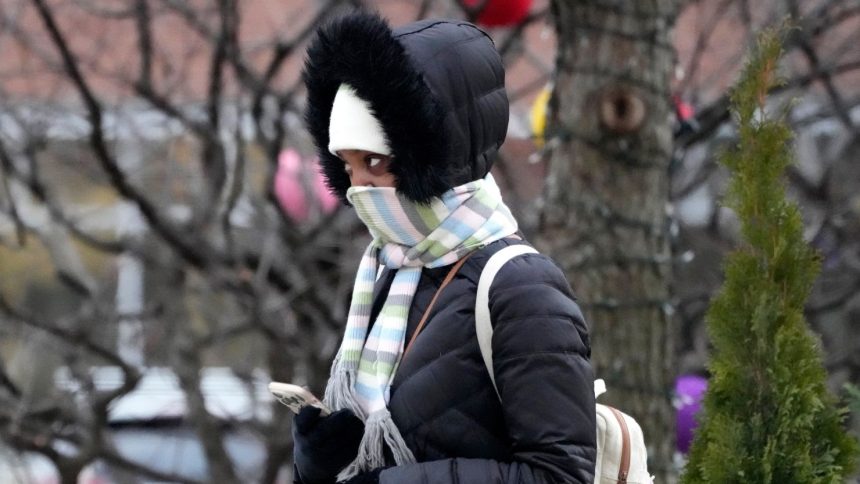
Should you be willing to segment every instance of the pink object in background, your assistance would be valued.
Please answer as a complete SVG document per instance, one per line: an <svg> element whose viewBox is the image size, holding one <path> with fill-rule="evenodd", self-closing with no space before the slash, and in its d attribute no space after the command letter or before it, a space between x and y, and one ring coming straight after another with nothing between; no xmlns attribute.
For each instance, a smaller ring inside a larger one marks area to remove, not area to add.
<svg viewBox="0 0 860 484"><path fill-rule="evenodd" d="M313 206L317 205L324 214L332 212L338 204L338 200L327 188L315 158L304 160L296 150L289 148L280 153L278 159L278 167L274 182L274 189L276 197L282 210L295 222L302 223L308 219ZM306 194L303 179L308 179L312 194Z"/></svg>

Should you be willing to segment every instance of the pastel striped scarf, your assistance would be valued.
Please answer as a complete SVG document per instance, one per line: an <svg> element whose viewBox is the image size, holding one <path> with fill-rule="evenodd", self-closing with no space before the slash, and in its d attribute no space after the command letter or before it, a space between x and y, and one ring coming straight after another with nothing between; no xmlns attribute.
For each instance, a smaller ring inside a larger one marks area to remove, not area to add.
<svg viewBox="0 0 860 484"><path fill-rule="evenodd" d="M517 232L517 222L503 202L497 185L490 174L484 178L453 188L427 204L416 204L397 194L394 188L351 187L346 196L374 238L364 253L357 273L344 337L332 367L332 374L325 392L325 401L333 409L349 408L365 422L365 431L357 457L337 478L342 480L385 464L383 442L388 445L398 465L414 462L414 457L393 422L387 407L389 389L403 352L409 310L421 275L422 267L434 268L452 264L468 253ZM368 336L374 286L380 263L397 271L383 306Z"/></svg>

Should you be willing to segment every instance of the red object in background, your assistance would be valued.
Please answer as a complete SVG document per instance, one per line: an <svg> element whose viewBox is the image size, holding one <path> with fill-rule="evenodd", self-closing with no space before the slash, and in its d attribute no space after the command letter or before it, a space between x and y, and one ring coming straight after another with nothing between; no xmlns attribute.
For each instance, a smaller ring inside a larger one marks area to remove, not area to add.
<svg viewBox="0 0 860 484"><path fill-rule="evenodd" d="M694 106L690 103L683 100L677 93L671 96L677 123L674 134L676 138L700 131L700 126L696 118L696 111Z"/></svg>
<svg viewBox="0 0 860 484"><path fill-rule="evenodd" d="M338 201L331 193L326 186L322 175L317 166L316 160L303 160L298 152L292 149L286 149L279 154L278 161L278 168L274 182L274 191L281 208L293 221L301 223L309 218L311 203L317 203L323 213L329 213L336 208ZM310 175L311 194L306 194L302 181L305 175ZM305 173L309 170L313 170L313 173ZM317 200L311 200L312 195Z"/></svg>
<svg viewBox="0 0 860 484"><path fill-rule="evenodd" d="M673 95L672 99L674 104L677 118L681 121L688 121L695 117L695 108L691 104L687 102L682 100L678 95Z"/></svg>
<svg viewBox="0 0 860 484"><path fill-rule="evenodd" d="M532 0L486 0L484 7L476 20L478 24L489 27L500 27L516 25L524 19L528 14L532 4ZM465 5L469 7L477 7L481 2L481 0L464 0Z"/></svg>

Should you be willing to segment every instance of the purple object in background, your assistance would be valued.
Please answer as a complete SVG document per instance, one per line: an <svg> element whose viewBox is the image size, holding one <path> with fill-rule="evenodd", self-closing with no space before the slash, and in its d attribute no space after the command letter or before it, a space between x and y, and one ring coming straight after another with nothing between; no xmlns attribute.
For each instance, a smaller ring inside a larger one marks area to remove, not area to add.
<svg viewBox="0 0 860 484"><path fill-rule="evenodd" d="M701 400L707 388L707 379L697 375L682 375L677 378L675 384L676 403L676 447L678 451L684 454L688 452L693 439L693 434L697 425L696 416L701 407Z"/></svg>

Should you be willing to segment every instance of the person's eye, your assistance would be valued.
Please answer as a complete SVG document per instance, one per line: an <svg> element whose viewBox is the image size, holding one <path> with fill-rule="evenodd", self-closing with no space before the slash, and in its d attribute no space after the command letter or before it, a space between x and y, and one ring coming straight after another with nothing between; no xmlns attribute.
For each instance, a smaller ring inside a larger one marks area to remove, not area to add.
<svg viewBox="0 0 860 484"><path fill-rule="evenodd" d="M374 155L366 157L365 162L371 174L378 176L387 173L390 158L382 156Z"/></svg>

